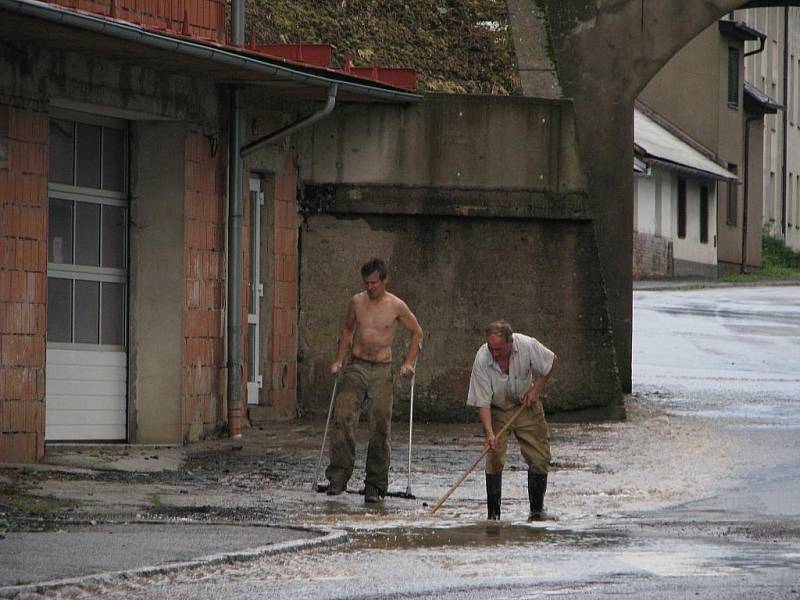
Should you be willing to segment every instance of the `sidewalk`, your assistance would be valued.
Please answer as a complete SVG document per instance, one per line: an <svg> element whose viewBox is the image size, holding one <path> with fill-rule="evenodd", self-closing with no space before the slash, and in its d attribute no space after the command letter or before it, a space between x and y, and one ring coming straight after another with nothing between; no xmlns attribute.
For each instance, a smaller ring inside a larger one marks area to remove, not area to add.
<svg viewBox="0 0 800 600"><path fill-rule="evenodd" d="M742 281L738 282L722 281L714 279L690 278L667 278L663 279L641 280L633 280L633 291L655 291L688 290L709 288L738 287L781 286L800 286L800 279L762 279L755 281Z"/></svg>
<svg viewBox="0 0 800 600"><path fill-rule="evenodd" d="M242 440L221 440L185 447L109 445L48 445L44 462L38 465L0 464L0 597L10 597L73 585L99 584L123 576L149 575L259 557L319 545L345 542L347 533L322 527L300 526L277 522L256 511L218 500L207 485L231 469L198 477L187 467L192 464L209 471L199 453L237 452L253 435L252 431Z"/></svg>
<svg viewBox="0 0 800 600"><path fill-rule="evenodd" d="M245 559L373 535L384 536L395 530L442 530L485 520L485 486L480 467L470 475L434 516L429 510L481 451L483 440L479 424L414 424L412 499L387 496L379 505L365 505L357 491L363 479L366 427L360 427L356 468L347 494L331 497L311 491L324 423L296 421L246 431L242 438L205 441L185 447L48 445L43 466L0 465L0 570L0 598L69 585L110 585L119 578L192 568L202 570L207 564ZM647 399L630 397L625 421L598 423L551 423L554 459L547 503L562 520L533 526L559 530L590 529L617 520L624 511L646 510L687 499L730 473L732 466L710 461L703 440L716 445L734 443L719 437L729 435L689 419L669 417ZM504 477L503 521L525 526L528 509L525 471L513 441ZM389 491L407 490L407 427L394 423ZM691 474L681 467L692 463Z"/></svg>

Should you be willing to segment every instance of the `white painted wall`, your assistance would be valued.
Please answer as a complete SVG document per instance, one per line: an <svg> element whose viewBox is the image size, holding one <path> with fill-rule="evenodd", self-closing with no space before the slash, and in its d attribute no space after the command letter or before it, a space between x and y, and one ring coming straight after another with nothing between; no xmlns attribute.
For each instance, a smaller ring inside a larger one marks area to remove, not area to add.
<svg viewBox="0 0 800 600"><path fill-rule="evenodd" d="M711 179L691 178L659 166L652 166L651 175L646 177L638 176L634 179L635 193L634 227L637 232L665 237L673 241L673 258L681 260L713 265L717 264L716 232L717 206L717 183ZM686 237L682 239L678 237L678 177L683 177L687 183L687 222ZM700 243L700 187L705 184L709 189L708 243Z"/></svg>

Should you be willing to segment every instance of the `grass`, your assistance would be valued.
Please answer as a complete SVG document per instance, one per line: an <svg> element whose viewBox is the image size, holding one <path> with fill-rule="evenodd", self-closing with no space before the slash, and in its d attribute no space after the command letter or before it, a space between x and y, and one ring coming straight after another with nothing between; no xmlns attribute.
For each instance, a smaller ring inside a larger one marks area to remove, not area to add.
<svg viewBox="0 0 800 600"><path fill-rule="evenodd" d="M786 246L782 239L764 233L762 237L762 255L763 267L760 272L744 274L740 273L732 273L720 277L721 281L736 283L780 279L787 280L800 279L800 253Z"/></svg>

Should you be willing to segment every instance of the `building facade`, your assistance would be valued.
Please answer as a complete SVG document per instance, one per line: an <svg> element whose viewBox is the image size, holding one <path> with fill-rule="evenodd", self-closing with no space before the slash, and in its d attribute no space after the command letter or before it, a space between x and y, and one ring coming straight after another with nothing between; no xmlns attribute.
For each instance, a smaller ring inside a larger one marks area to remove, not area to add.
<svg viewBox="0 0 800 600"><path fill-rule="evenodd" d="M763 229L770 235L784 239L785 243L797 251L800 247L800 8L787 6L738 10L732 13L730 18L743 21L767 35L764 50L759 52L757 43L748 44L745 60L745 78L752 85L786 108L767 117L763 134L764 155L763 160L763 192L764 202Z"/></svg>
<svg viewBox="0 0 800 600"><path fill-rule="evenodd" d="M43 457L46 440L186 443L225 432L235 436L251 420L292 418L326 411L331 383L328 369L349 296L360 289L359 264L376 254L389 260L393 289L410 303L427 333L418 376L416 415L432 419L475 418L464 406L471 359L486 323L504 316L564 357L545 404L549 411L591 410L607 416L620 414L620 382L596 237L578 151L572 105L568 100L418 95L406 71L330 64L330 47L280 47L230 42L222 2L142 4L134 1L41 3L33 0L0 0L0 277L0 462L35 462ZM398 415L408 392L397 378ZM502 294L486 282L502 282Z"/></svg>
<svg viewBox="0 0 800 600"><path fill-rule="evenodd" d="M717 185L714 194L709 186L708 198L715 198L713 229L715 234L708 242L716 248L716 273L711 269L700 269L708 276L723 272L761 268L761 213L762 189L760 176L762 143L751 135L754 128L760 130L763 112L750 113L750 96L745 93L744 66L745 42L762 40L763 34L741 22L721 21L705 30L678 52L641 92L638 99L642 106L664 122L696 151L710 159L732 176ZM700 274L697 270L687 266L685 274ZM704 257L698 265L710 257L701 251Z"/></svg>

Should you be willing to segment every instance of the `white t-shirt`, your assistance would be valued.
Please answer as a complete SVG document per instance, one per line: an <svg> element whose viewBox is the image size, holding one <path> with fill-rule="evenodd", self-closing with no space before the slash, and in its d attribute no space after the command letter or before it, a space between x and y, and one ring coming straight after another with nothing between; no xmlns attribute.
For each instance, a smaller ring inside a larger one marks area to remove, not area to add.
<svg viewBox="0 0 800 600"><path fill-rule="evenodd" d="M555 357L554 353L534 338L514 332L512 339L513 344L509 362L508 374L503 373L499 366L493 359L486 343L481 346L476 354L471 376L467 405L478 407L496 406L505 410L518 405L520 399L531 385L534 378L549 374Z"/></svg>

